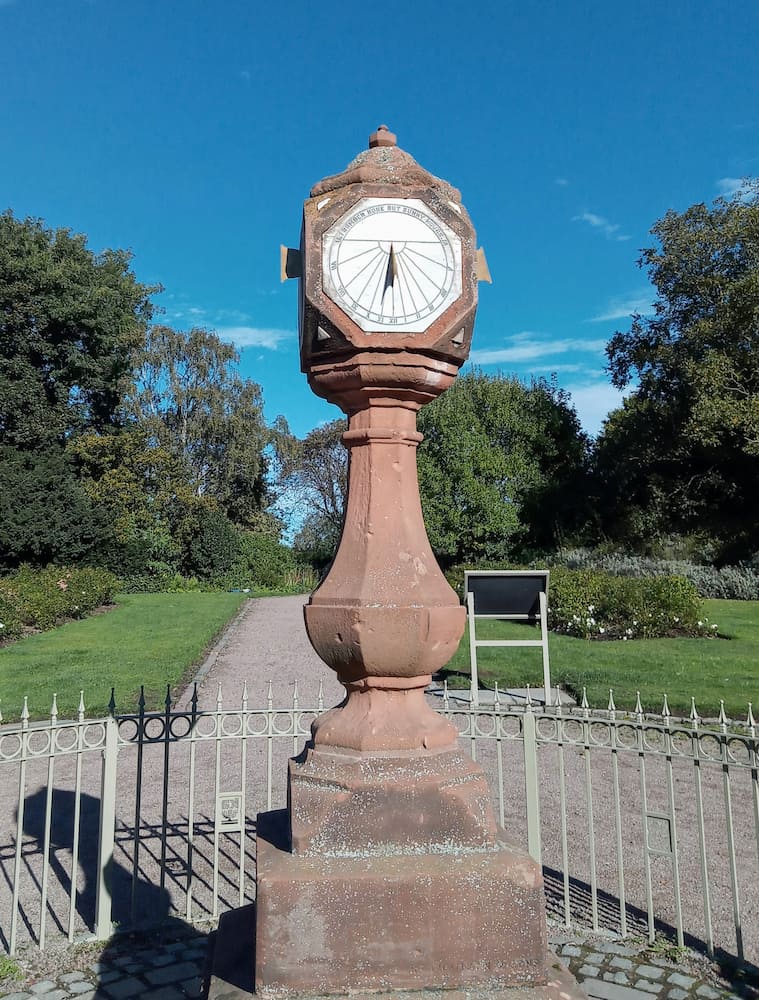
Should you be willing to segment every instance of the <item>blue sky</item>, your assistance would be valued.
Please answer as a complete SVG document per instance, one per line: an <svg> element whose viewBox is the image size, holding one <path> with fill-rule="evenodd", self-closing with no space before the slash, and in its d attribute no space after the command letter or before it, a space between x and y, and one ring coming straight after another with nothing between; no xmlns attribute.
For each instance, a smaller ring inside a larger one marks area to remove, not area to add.
<svg viewBox="0 0 759 1000"><path fill-rule="evenodd" d="M584 426L592 434L619 397L604 374L604 345L615 329L626 329L632 309L646 310L652 293L635 261L651 226L663 213L731 191L743 176L759 174L759 3L755 0L672 0L455 3L448 0L383 0L383 4L175 0L0 0L0 206L87 234L91 248L129 247L139 279L163 284L163 320L177 327L210 326L242 349L241 371L262 384L268 418L283 413L299 435L339 412L311 395L298 364L296 282L279 282L279 244L297 245L302 203L314 181L343 169L383 121L421 165L458 186L485 248L494 282L481 287L472 359L488 371L555 377L571 392Z"/></svg>

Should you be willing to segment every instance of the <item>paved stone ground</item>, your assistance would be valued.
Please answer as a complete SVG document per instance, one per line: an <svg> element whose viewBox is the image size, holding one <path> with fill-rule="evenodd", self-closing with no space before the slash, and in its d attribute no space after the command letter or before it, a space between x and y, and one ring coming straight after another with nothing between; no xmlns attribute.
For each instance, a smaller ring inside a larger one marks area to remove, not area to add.
<svg viewBox="0 0 759 1000"><path fill-rule="evenodd" d="M0 996L8 1000L130 1000L137 997L152 1000L199 1000L206 994L204 982L209 941L208 932L185 928L161 935L127 934L114 938L104 949L102 945L86 944L52 952L29 952L18 959L19 976L0 981ZM759 977L735 970L727 979L705 957L682 949L659 947L651 949L635 943L591 937L579 938L553 928L550 937L552 947L572 971L592 1000L718 1000L729 997L759 999Z"/></svg>

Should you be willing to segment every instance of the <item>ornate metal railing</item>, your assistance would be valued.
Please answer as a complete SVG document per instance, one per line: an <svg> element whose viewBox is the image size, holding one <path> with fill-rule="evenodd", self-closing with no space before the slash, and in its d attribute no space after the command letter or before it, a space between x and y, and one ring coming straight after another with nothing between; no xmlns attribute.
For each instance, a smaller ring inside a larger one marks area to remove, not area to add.
<svg viewBox="0 0 759 1000"><path fill-rule="evenodd" d="M214 920L222 909L245 904L254 894L256 813L284 805L286 760L303 748L313 718L324 708L320 692L309 708L300 706L297 685L283 708L270 687L257 706L250 705L247 689L232 709L219 692L213 709L200 709L196 693L182 709L174 708L167 696L163 712L147 712L142 698L136 711L87 720L82 699L76 720L59 720L55 703L45 723L30 723L26 705L19 724L0 727L0 816L0 939L11 954L26 940L45 947L51 936L108 938L114 928L167 919L193 923ZM661 715L617 712L612 698L606 711L532 704L507 704L496 690L490 704L471 707L460 693L441 689L435 705L457 725L463 745L481 763L491 783L494 807L507 836L526 845L544 867L549 913L566 926L653 937L660 929L687 943L757 961L759 945L759 740L750 706L745 724L732 723L723 716L706 725L693 707L689 720L673 719L665 702Z"/></svg>

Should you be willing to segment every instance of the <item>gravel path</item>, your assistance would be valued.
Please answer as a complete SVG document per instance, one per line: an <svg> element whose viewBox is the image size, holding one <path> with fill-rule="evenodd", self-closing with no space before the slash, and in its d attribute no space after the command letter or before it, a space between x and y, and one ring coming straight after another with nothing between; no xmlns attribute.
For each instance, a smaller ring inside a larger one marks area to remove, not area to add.
<svg viewBox="0 0 759 1000"><path fill-rule="evenodd" d="M227 628L196 676L201 708L214 709L220 684L226 702L237 704L247 683L250 705L264 705L269 680L280 697L287 691L291 693L297 682L300 704L315 705L321 681L325 705L338 704L344 692L335 675L316 654L308 641L303 621L303 607L308 597L299 595L288 597L263 598L246 601L239 616ZM178 707L188 707L192 691L191 685L179 699Z"/></svg>

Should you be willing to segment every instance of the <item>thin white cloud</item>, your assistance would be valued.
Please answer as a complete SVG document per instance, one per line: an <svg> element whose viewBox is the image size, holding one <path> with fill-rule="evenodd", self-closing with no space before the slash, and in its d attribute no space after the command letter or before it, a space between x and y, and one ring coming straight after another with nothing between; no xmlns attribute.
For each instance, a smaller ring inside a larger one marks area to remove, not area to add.
<svg viewBox="0 0 759 1000"><path fill-rule="evenodd" d="M568 186L570 182L567 178L561 177L556 177L554 183L558 186L563 187Z"/></svg>
<svg viewBox="0 0 759 1000"><path fill-rule="evenodd" d="M576 221L585 222L593 228L599 231L608 239L616 241L628 241L631 237L619 232L621 227L617 224L610 223L606 218L595 213L586 212L573 216L571 221L576 222Z"/></svg>
<svg viewBox="0 0 759 1000"><path fill-rule="evenodd" d="M215 322L224 325L230 324L233 325L245 325L251 318L249 314L238 309L230 308L225 308L217 311L215 315Z"/></svg>
<svg viewBox="0 0 759 1000"><path fill-rule="evenodd" d="M603 322L629 318L635 313L645 315L653 313L650 293L637 293L624 298L615 298L611 300L603 312L591 318L590 322Z"/></svg>
<svg viewBox="0 0 759 1000"><path fill-rule="evenodd" d="M571 401L575 408L583 428L588 434L595 436L600 432L603 422L611 411L622 405L623 394L608 382L604 381L583 385L569 385L565 387L571 395Z"/></svg>
<svg viewBox="0 0 759 1000"><path fill-rule="evenodd" d="M748 180L744 178L725 177L718 180L716 184L719 196L727 198L737 195L748 196Z"/></svg>
<svg viewBox="0 0 759 1000"><path fill-rule="evenodd" d="M537 362L533 367L535 371L543 371L553 373L566 373L583 371L587 369L586 365L578 363L555 364L550 361L546 363Z"/></svg>
<svg viewBox="0 0 759 1000"><path fill-rule="evenodd" d="M541 339L529 332L524 332L511 337L511 346L501 348L473 350L469 358L473 364L485 365L532 362L542 358L574 352L601 352L606 346L606 339L590 340L571 338L549 340Z"/></svg>
<svg viewBox="0 0 759 1000"><path fill-rule="evenodd" d="M217 327L216 332L222 340L233 344L240 349L254 347L277 350L281 342L295 338L295 334L290 331L270 328L261 328L249 326L230 326L228 327Z"/></svg>

